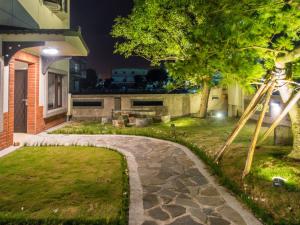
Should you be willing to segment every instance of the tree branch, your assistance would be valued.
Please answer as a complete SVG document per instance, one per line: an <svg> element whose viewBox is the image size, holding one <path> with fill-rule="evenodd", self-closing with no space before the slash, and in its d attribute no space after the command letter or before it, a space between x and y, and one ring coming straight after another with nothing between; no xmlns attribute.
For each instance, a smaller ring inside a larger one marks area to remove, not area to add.
<svg viewBox="0 0 300 225"><path fill-rule="evenodd" d="M300 58L300 46L299 46L291 52L287 53L285 56L279 57L277 58L276 63L277 64L281 64L283 65L287 63L292 62Z"/></svg>
<svg viewBox="0 0 300 225"><path fill-rule="evenodd" d="M270 51L278 54L279 53L286 53L284 54L288 53L287 51L277 50L263 47L257 46L251 46L247 47L241 48L239 50L254 49L258 49L268 51Z"/></svg>

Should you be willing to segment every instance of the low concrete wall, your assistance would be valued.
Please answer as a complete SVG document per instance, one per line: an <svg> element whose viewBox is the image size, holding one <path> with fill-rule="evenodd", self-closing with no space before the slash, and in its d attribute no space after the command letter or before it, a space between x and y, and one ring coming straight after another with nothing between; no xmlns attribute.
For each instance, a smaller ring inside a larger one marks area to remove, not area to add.
<svg viewBox="0 0 300 225"><path fill-rule="evenodd" d="M107 117L111 118L113 110L150 110L157 111L161 110L161 114L167 114L171 116L171 118L185 116L199 113L201 98L201 93L194 94L120 94L116 94L108 95L110 94L96 95L72 95L72 103L78 101L88 102L91 101L97 101L102 102L102 106L73 106L71 110L73 119L100 119L103 117ZM210 94L210 98L208 106L208 111L221 111L226 112L227 108L227 93L223 89L217 88L213 88ZM159 101L163 104L159 106L137 106L133 103L136 101Z"/></svg>

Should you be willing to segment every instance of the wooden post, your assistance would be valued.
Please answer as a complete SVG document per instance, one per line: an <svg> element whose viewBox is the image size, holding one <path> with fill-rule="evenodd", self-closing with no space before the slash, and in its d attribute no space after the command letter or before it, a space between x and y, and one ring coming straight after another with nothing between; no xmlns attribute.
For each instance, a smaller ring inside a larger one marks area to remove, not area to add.
<svg viewBox="0 0 300 225"><path fill-rule="evenodd" d="M258 138L261 127L263 123L264 118L267 111L270 100L275 86L275 83L272 79L272 84L267 93L265 102L256 127L252 140L251 144L249 148L248 154L245 167L242 178L244 179L245 176L250 172L252 164L254 154Z"/></svg>
<svg viewBox="0 0 300 225"><path fill-rule="evenodd" d="M289 102L288 104L282 112L265 133L259 142L258 145L261 145L266 139L274 130L279 124L283 118L287 115L293 106L297 103L300 98L300 92L298 92Z"/></svg>
<svg viewBox="0 0 300 225"><path fill-rule="evenodd" d="M246 108L243 114L239 120L239 122L242 121L246 114L248 114L253 106L261 95L263 95L266 91L267 86L271 85L269 84L271 83L264 84L266 83L262 84L260 88L257 90L256 94L255 94Z"/></svg>
<svg viewBox="0 0 300 225"><path fill-rule="evenodd" d="M256 106L263 96L265 94L272 83L273 82L268 82L267 84L263 84L252 99L242 116L238 122L236 126L224 145L216 155L214 162L218 163L221 158L228 147L234 140L244 126L250 118L252 114L256 111Z"/></svg>

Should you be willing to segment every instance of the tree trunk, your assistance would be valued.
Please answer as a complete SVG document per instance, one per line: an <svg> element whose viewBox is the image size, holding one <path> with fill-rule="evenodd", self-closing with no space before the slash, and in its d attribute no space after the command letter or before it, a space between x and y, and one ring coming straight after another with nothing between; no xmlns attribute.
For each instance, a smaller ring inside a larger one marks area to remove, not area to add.
<svg viewBox="0 0 300 225"><path fill-rule="evenodd" d="M288 157L292 159L300 160L300 111L299 107L296 103L291 109L289 112L289 114L292 126L293 140L293 149L291 153L290 153ZM279 91L281 98L284 103L286 103L289 101L293 94L293 88L289 85L284 83L284 81L281 81L282 84L278 84L281 85ZM285 69L284 67L285 65L280 63L276 63L277 68Z"/></svg>
<svg viewBox="0 0 300 225"><path fill-rule="evenodd" d="M203 84L202 95L201 99L200 108L199 114L200 118L205 118L207 113L208 104L209 100L210 92L211 89L208 83L209 82L204 81Z"/></svg>
<svg viewBox="0 0 300 225"><path fill-rule="evenodd" d="M289 112L289 114L292 126L293 140L293 149L292 151L289 155L290 158L299 160L300 158L300 109L298 105L296 103L291 109ZM293 88L288 85L285 85L279 89L280 95L284 103L288 102L288 101L292 95Z"/></svg>

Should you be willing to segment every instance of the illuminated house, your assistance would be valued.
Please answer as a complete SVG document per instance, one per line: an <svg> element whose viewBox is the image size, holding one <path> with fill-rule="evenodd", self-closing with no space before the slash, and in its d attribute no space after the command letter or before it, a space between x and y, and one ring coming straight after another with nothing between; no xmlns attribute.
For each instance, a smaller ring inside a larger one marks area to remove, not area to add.
<svg viewBox="0 0 300 225"><path fill-rule="evenodd" d="M79 30L70 30L70 0L0 0L0 45L1 46L0 69L0 150L13 144L13 133L25 133L36 134L45 130L64 121L67 110L67 100L69 77L69 59L73 56L87 56L88 50Z"/></svg>
<svg viewBox="0 0 300 225"><path fill-rule="evenodd" d="M148 70L147 69L131 68L121 68L117 69L113 69L112 71L112 75L113 83L116 84L134 84L135 82L135 76L141 76L146 77Z"/></svg>

